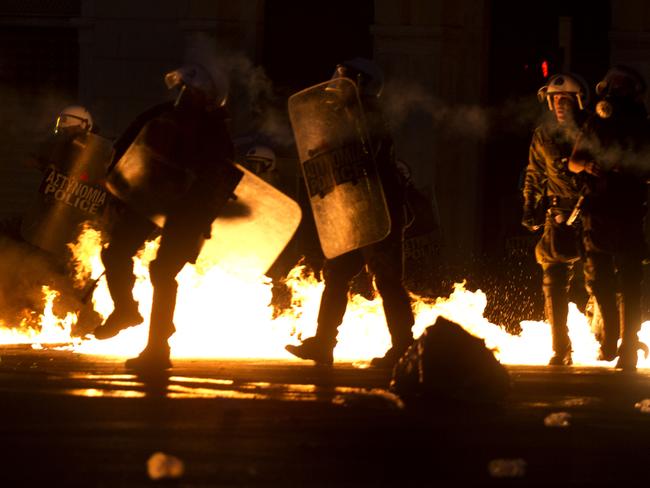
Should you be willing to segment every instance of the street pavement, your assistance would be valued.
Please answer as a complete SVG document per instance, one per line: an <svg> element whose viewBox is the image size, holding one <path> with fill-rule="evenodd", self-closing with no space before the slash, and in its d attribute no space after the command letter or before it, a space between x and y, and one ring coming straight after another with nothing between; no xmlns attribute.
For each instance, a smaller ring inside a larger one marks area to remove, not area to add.
<svg viewBox="0 0 650 488"><path fill-rule="evenodd" d="M141 379L124 370L122 360L55 350L33 350L26 346L0 347L0 392L1 486L363 486L621 486L650 480L650 413L644 413L642 400L650 397L650 375L646 371L623 373L604 368L508 366L514 388L508 398L498 405L444 400L405 403L389 391L390 373L337 362L333 368L318 368L299 361L211 360L177 360L167 376ZM178 458L185 468L179 478L152 481L146 463L156 451ZM565 426L544 425L546 418L564 420Z"/></svg>

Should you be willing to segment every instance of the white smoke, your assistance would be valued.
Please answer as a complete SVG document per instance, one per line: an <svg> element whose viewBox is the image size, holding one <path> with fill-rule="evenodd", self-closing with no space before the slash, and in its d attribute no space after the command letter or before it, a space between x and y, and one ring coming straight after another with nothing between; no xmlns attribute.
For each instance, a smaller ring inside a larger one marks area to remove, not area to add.
<svg viewBox="0 0 650 488"><path fill-rule="evenodd" d="M386 83L384 98L384 109L392 127L397 130L414 117L425 115L429 118L430 125L435 129L436 133L450 137L460 137L482 140L495 125L499 121L501 130L518 130L523 126L533 128L540 120L540 106L535 97L514 97L497 106L461 103L454 104L442 100L416 82L405 80L393 80Z"/></svg>
<svg viewBox="0 0 650 488"><path fill-rule="evenodd" d="M294 142L288 117L285 109L287 103L275 95L272 83L261 66L256 66L244 53L231 50L219 45L214 37L203 33L196 33L189 39L186 54L186 61L201 64L217 76L226 76L230 83L230 89L228 105L232 113L233 133L256 132L262 134L273 143L282 146L289 146Z"/></svg>

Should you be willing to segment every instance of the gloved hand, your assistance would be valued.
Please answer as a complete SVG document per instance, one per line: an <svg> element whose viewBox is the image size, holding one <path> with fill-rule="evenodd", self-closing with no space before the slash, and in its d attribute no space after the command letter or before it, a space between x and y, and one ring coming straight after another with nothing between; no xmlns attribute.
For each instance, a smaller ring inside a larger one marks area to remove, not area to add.
<svg viewBox="0 0 650 488"><path fill-rule="evenodd" d="M522 220L521 222L524 227L530 231L535 232L540 229L541 225L537 221L536 217L535 206L533 202L525 202L523 209Z"/></svg>

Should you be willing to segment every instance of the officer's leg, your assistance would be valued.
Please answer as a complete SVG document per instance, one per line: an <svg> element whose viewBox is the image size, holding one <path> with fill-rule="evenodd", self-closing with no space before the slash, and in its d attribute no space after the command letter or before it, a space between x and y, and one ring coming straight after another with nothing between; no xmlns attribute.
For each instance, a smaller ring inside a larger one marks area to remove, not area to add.
<svg viewBox="0 0 650 488"><path fill-rule="evenodd" d="M350 282L355 275L360 272L364 264L361 254L357 252L351 252L327 262L323 271L325 287L321 299L318 318L317 336L327 339L335 338L339 327L342 322L347 307L349 286Z"/></svg>
<svg viewBox="0 0 650 488"><path fill-rule="evenodd" d="M149 269L153 291L148 342L145 348L137 358L127 360L125 367L138 370L161 370L171 367L168 339L175 331L173 320L177 295L177 284L176 277L187 262L194 262L203 243L203 233L185 226L176 219L169 218L163 230L156 257L150 264Z"/></svg>
<svg viewBox="0 0 650 488"><path fill-rule="evenodd" d="M298 346L290 345L286 346L287 351L303 359L313 360L318 364L330 365L333 361L333 350L336 344L336 339L338 328L342 322L347 305L350 280L362 269L364 262L360 251L353 251L326 262L323 272L325 285L319 308L317 331L315 336L306 339Z"/></svg>
<svg viewBox="0 0 650 488"><path fill-rule="evenodd" d="M636 370L637 358L637 352L639 348L638 332L641 325L641 299L642 265L640 256L624 255L617 258L621 296L620 304L621 332L622 339L619 351L619 359L615 367L626 370Z"/></svg>
<svg viewBox="0 0 650 488"><path fill-rule="evenodd" d="M567 322L568 310L568 292L573 265L565 263L542 263L543 275L543 291L546 317L551 326L553 346L553 355L548 365L572 365L571 350L571 344L568 332Z"/></svg>
<svg viewBox="0 0 650 488"><path fill-rule="evenodd" d="M401 232L394 232L384 240L364 250L364 254L371 271L375 276L375 282L382 299L387 324L391 337L392 347L383 358L377 358L373 361L373 365L380 366L392 366L413 342L412 327L414 323L414 317L409 296L404 285L404 271Z"/></svg>
<svg viewBox="0 0 650 488"><path fill-rule="evenodd" d="M587 290L594 298L599 310L603 325L601 343L600 360L611 361L617 356L617 347L620 331L620 325L616 294L616 280L613 255L591 251L586 253L584 265L585 282Z"/></svg>
<svg viewBox="0 0 650 488"><path fill-rule="evenodd" d="M155 230L156 226L147 219L124 207L113 227L108 245L102 250L101 255L109 291L114 304L114 310L104 323L95 330L94 334L99 339L106 339L114 336L125 328L142 323L143 319L138 310L138 303L133 299L132 291L135 281L135 277L133 273L133 258L139 249Z"/></svg>

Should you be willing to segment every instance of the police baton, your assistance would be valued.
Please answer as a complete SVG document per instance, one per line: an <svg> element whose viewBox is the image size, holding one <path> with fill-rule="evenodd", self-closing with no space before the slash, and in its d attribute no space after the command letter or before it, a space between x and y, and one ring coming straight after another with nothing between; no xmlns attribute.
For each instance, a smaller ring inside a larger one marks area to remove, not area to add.
<svg viewBox="0 0 650 488"><path fill-rule="evenodd" d="M569 217L566 222L567 227L568 226L572 226L575 222L579 216L581 212L581 208L585 197L581 194L578 199Z"/></svg>
<svg viewBox="0 0 650 488"><path fill-rule="evenodd" d="M91 280L86 286L81 296L81 303L86 304L91 297L97 287L99 280L104 276L105 272L104 270L96 279Z"/></svg>

